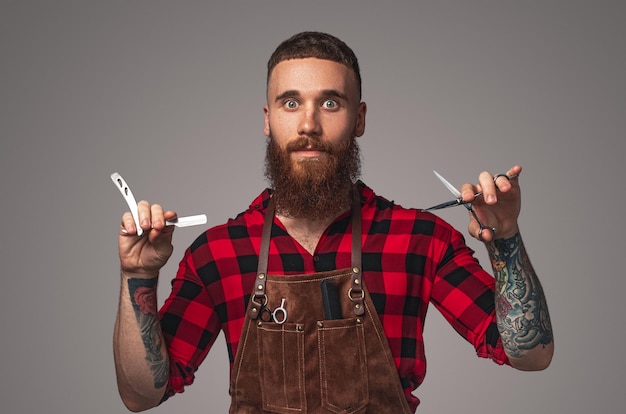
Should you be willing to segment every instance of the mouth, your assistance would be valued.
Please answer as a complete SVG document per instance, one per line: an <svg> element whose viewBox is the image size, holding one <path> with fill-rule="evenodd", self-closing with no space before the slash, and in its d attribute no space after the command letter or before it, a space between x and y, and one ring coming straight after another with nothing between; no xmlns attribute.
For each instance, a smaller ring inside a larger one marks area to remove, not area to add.
<svg viewBox="0 0 626 414"><path fill-rule="evenodd" d="M322 156L325 152L324 150L312 148L308 147L310 148L308 148L293 150L292 153L294 155L301 158L318 158Z"/></svg>
<svg viewBox="0 0 626 414"><path fill-rule="evenodd" d="M288 146L288 151L291 153L292 157L300 161L305 160L317 160L325 155L327 151L323 144L319 142L317 142L305 137L302 137Z"/></svg>

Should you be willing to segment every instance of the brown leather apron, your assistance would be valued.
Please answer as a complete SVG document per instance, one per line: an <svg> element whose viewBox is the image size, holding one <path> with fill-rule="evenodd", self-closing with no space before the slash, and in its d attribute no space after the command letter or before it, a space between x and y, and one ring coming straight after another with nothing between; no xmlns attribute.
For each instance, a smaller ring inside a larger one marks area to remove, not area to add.
<svg viewBox="0 0 626 414"><path fill-rule="evenodd" d="M363 282L361 271L361 225L359 191L354 187L352 229L352 268L304 275L267 275L270 233L274 217L274 203L271 199L266 213L259 258L257 277L248 307L232 373L230 385L231 403L229 414L266 413L394 413L411 413L408 406L382 325ZM322 280L332 280L336 286L340 305L341 318L325 319L321 285Z"/></svg>

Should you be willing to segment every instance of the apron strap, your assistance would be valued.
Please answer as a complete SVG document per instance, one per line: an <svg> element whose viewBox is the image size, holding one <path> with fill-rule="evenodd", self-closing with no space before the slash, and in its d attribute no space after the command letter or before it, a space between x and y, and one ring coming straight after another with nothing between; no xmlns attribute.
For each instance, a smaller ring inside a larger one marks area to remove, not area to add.
<svg viewBox="0 0 626 414"><path fill-rule="evenodd" d="M361 224L361 215L360 192L357 183L352 188L352 245L351 260L352 266L351 287L348 293L350 299L353 303L353 307L355 315L359 316L364 313L364 308L363 304L364 296L362 285L361 256L361 239L362 235ZM271 197L266 211L259 254L259 258L254 290L251 299L251 305L248 311L250 318L256 320L261 312L262 307L266 305L268 300L265 290L269 256L269 248L271 236L271 229L273 224L275 213L275 202Z"/></svg>
<svg viewBox="0 0 626 414"><path fill-rule="evenodd" d="M362 226L361 215L360 192L357 184L355 184L352 191L353 195L352 208L352 267L351 286L348 295L353 304L353 311L358 317L364 313L364 305L363 307L364 295L362 284L361 253L362 233L361 224Z"/></svg>
<svg viewBox="0 0 626 414"><path fill-rule="evenodd" d="M265 286L266 282L269 256L269 249L271 234L271 230L275 214L275 203L273 198L270 198L268 206L265 215L264 224L262 234L257 271L257 276L255 282L254 292L250 300L251 302L248 312L250 318L256 320L258 317L263 306L267 304L267 296L265 292Z"/></svg>

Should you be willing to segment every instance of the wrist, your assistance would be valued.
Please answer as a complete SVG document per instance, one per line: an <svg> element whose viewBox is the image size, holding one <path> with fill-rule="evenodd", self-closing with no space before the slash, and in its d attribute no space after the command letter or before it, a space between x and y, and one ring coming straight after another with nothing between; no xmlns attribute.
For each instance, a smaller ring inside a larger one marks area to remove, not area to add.
<svg viewBox="0 0 626 414"><path fill-rule="evenodd" d="M500 237L490 242L486 243L487 249L491 259L504 260L518 253L523 245L522 239L519 230L512 235L507 237Z"/></svg>
<svg viewBox="0 0 626 414"><path fill-rule="evenodd" d="M158 279L159 274L159 270L151 271L133 271L121 269L121 276L123 280L136 279L142 279L149 280L154 279L154 280Z"/></svg>
<svg viewBox="0 0 626 414"><path fill-rule="evenodd" d="M502 226L494 236L494 241L497 240L507 240L516 237L519 233L520 232L517 223L512 224L514 225L508 226Z"/></svg>

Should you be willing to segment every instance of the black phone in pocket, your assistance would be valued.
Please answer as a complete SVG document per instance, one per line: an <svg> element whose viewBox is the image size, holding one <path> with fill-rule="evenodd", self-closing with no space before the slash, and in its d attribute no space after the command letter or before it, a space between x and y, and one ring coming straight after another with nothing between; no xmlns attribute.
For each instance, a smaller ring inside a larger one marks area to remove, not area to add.
<svg viewBox="0 0 626 414"><path fill-rule="evenodd" d="M341 305L339 300L338 289L334 279L325 279L320 282L321 287L323 307L324 311L324 316L326 320L342 319Z"/></svg>

